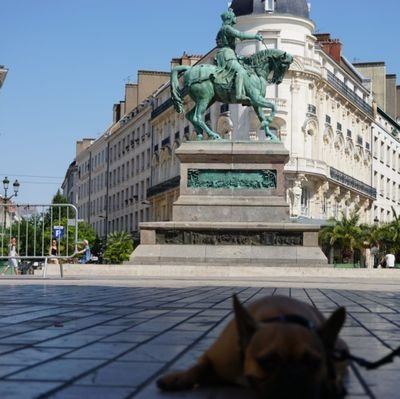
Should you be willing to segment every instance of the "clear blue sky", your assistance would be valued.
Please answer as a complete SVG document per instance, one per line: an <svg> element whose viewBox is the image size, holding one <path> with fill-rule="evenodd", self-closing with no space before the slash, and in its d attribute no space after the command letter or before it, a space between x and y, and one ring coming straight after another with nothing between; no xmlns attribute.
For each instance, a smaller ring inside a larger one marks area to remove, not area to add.
<svg viewBox="0 0 400 399"><path fill-rule="evenodd" d="M75 141L84 137L97 137L112 123L112 105L123 99L125 82L129 79L134 83L138 69L169 71L171 58L180 56L185 51L190 54L204 54L214 46L216 32L220 25L219 15L227 8L228 0L0 0L0 63L10 70L0 94L0 181L7 175L13 182L17 177L21 184L17 203L49 203L61 183L68 166L75 156ZM386 61L388 73L398 74L400 82L400 59L398 45L400 34L400 2L396 0L311 0L311 16L318 32L328 32L343 42L343 53L351 61ZM0 193L4 192L0 183Z"/></svg>

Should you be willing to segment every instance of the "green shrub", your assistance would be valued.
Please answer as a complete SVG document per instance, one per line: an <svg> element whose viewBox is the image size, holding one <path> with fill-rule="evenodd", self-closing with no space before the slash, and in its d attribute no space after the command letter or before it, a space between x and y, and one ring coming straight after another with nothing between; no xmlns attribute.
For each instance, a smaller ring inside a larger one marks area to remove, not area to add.
<svg viewBox="0 0 400 399"><path fill-rule="evenodd" d="M121 231L119 232L114 232L109 234L107 238L107 244L105 252L104 257L108 263L113 264L122 264L123 261L129 260L130 255L133 251L133 242L131 236L127 232Z"/></svg>

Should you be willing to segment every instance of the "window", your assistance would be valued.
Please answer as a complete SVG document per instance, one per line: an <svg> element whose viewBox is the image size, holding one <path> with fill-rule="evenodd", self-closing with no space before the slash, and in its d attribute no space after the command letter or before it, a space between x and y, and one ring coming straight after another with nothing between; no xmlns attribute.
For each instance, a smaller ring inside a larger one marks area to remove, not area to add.
<svg viewBox="0 0 400 399"><path fill-rule="evenodd" d="M327 214L328 209L326 208L328 208L327 203L327 199L325 195L323 195L322 200L321 209L322 207L322 215L324 218Z"/></svg>
<svg viewBox="0 0 400 399"><path fill-rule="evenodd" d="M339 202L335 201L334 203L333 210L333 216L334 218L338 218L339 216L340 205Z"/></svg>
<svg viewBox="0 0 400 399"><path fill-rule="evenodd" d="M224 113L229 111L229 104L222 104L220 108L220 113Z"/></svg>
<svg viewBox="0 0 400 399"><path fill-rule="evenodd" d="M325 120L326 124L330 125L331 123L331 117L328 115L326 115Z"/></svg>
<svg viewBox="0 0 400 399"><path fill-rule="evenodd" d="M150 149L147 149L146 152L147 168L151 167L150 166L151 158L150 153Z"/></svg>
<svg viewBox="0 0 400 399"><path fill-rule="evenodd" d="M265 0L265 11L269 13L274 11L275 5L275 0Z"/></svg>
<svg viewBox="0 0 400 399"><path fill-rule="evenodd" d="M301 214L305 216L309 216L310 210L310 197L311 197L309 189L306 187L302 187L301 202Z"/></svg>
<svg viewBox="0 0 400 399"><path fill-rule="evenodd" d="M314 105L310 104L309 103L307 109L308 113L315 115L316 115L316 107Z"/></svg>
<svg viewBox="0 0 400 399"><path fill-rule="evenodd" d="M389 199L390 199L391 195L391 189L390 180L388 177L386 180L386 198Z"/></svg>
<svg viewBox="0 0 400 399"><path fill-rule="evenodd" d="M383 162L384 162L384 142L381 141L380 144L380 161Z"/></svg>
<svg viewBox="0 0 400 399"><path fill-rule="evenodd" d="M386 149L386 164L389 168L390 166L390 146L387 146Z"/></svg>
<svg viewBox="0 0 400 399"><path fill-rule="evenodd" d="M144 198L144 193L145 189L144 186L144 181L143 179L140 183L140 200L143 200Z"/></svg>

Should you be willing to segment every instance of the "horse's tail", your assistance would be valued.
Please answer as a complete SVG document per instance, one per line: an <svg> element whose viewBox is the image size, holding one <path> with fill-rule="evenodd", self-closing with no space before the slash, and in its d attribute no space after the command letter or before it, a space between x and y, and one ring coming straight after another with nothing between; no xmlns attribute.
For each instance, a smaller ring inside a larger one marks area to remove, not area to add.
<svg viewBox="0 0 400 399"><path fill-rule="evenodd" d="M183 100L179 84L178 76L180 72L185 71L191 68L190 66L177 66L172 69L171 74L170 82L171 92L171 98L175 109L178 113L182 113L184 112L183 107Z"/></svg>

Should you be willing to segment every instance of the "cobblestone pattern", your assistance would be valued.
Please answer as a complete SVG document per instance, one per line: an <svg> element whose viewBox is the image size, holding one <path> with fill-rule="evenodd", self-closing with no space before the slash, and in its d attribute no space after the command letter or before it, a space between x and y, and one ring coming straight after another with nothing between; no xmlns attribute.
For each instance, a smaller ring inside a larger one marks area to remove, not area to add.
<svg viewBox="0 0 400 399"><path fill-rule="evenodd" d="M367 292L345 290L235 287L142 288L134 287L31 285L20 286L5 285L0 288L0 398L68 398L103 399L136 398L140 399L225 398L252 398L253 396L238 388L222 388L170 394L161 394L154 385L155 379L169 369L179 369L191 364L215 338L231 315L231 295L236 292L243 301L252 300L260 296L271 294L290 295L316 306L327 315L339 305L345 306L349 314L342 334L355 354L373 360L387 354L390 349L400 345L400 298L396 292ZM400 359L375 371L366 371L357 367L352 367L348 383L349 398L398 398Z"/></svg>

